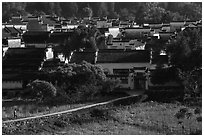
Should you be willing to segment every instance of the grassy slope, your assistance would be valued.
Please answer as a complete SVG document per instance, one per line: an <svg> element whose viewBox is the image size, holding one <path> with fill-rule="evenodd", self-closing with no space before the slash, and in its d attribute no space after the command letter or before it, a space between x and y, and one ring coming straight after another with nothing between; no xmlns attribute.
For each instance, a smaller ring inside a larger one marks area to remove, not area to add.
<svg viewBox="0 0 204 137"><path fill-rule="evenodd" d="M188 110L192 115L189 119L185 118L180 120L175 117L175 114L179 109L185 107L179 104L173 104L150 102L143 103L139 103L128 105L121 105L115 104L106 106L102 106L79 112L75 112L74 114L70 115L65 114L60 116L50 118L46 118L35 121L20 122L15 124L7 124L3 125L3 134L79 134L116 134L153 134L191 134L197 131L201 131L202 127L202 123L196 120L197 117L201 116L201 114L194 114L194 108L188 108Z"/></svg>
<svg viewBox="0 0 204 137"><path fill-rule="evenodd" d="M127 96L122 94L121 95L113 96L96 97L94 100L90 101L74 103L60 103L62 102L56 103L58 101L52 101L51 104L38 104L34 101L27 102L25 101L19 101L3 102L2 105L2 116L3 120L14 119L14 115L13 114L15 109L17 110L17 114L18 118L28 117L33 116L41 115L51 113L68 110L71 109L80 107L92 104L99 102L101 102L113 99L120 97Z"/></svg>

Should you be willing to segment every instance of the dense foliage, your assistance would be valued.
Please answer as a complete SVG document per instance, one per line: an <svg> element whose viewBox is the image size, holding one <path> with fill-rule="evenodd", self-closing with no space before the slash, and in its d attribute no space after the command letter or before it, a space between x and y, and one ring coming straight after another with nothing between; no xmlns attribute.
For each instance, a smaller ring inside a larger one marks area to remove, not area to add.
<svg viewBox="0 0 204 137"><path fill-rule="evenodd" d="M178 35L175 40L172 40L170 45L168 47L168 51L170 52L171 56L171 61L173 65L180 69L184 71L189 71L194 69L195 68L200 68L202 65L202 29L200 28L196 28L192 29L186 29L178 34Z"/></svg>
<svg viewBox="0 0 204 137"><path fill-rule="evenodd" d="M178 2L180 3L174 2L152 2L154 3L146 2L126 2L128 3L120 2L3 2L3 7L2 11L3 21L8 21L10 17L14 14L18 13L22 14L26 14L30 13L39 15L40 14L48 14L61 16L66 18L69 17L82 17L87 16L85 17L97 16L101 17L103 16L107 16L111 18L120 18L123 20L129 19L134 20L139 23L148 22L146 21L157 22L161 22L181 20L185 19L196 20L201 19L202 13L202 3L196 2Z"/></svg>
<svg viewBox="0 0 204 137"><path fill-rule="evenodd" d="M176 68L162 68L160 67L158 68L151 73L151 81L153 84L157 84L161 85L159 84L164 84L170 82L170 81L174 81L178 80L177 77L177 73L175 69Z"/></svg>
<svg viewBox="0 0 204 137"><path fill-rule="evenodd" d="M53 84L46 81L36 80L35 80L29 84L32 93L31 93L33 98L36 98L38 101L43 102L52 98L56 96L57 92L55 87L52 85Z"/></svg>
<svg viewBox="0 0 204 137"><path fill-rule="evenodd" d="M42 70L42 72L39 77L44 80L49 81L56 84L54 85L56 85L60 95L61 95L68 100L66 101L73 102L91 100L97 95L101 94L103 92L108 92L113 91L113 90L117 85L114 81L112 82L109 81L104 73L103 68L99 65L93 65L84 61L80 64L66 64L55 69L49 70Z"/></svg>
<svg viewBox="0 0 204 137"><path fill-rule="evenodd" d="M180 79L182 80L185 88L186 97L191 97L195 98L197 97L201 97L202 89L202 29L200 28L196 28L192 29L186 29L178 34L177 38L174 40L172 40L167 49L171 56L171 63L174 67L178 69L180 73L179 74Z"/></svg>

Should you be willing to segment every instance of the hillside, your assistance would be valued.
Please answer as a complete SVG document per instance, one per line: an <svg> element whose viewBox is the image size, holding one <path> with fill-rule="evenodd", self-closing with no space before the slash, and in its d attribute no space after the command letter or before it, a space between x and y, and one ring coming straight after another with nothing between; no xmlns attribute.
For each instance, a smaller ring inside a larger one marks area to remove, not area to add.
<svg viewBox="0 0 204 137"><path fill-rule="evenodd" d="M36 15L43 14L53 14L67 18L68 17L73 17L96 16L100 17L104 16L108 16L110 18L119 18L123 20L129 19L130 20L134 20L139 23L142 22L164 22L182 20L196 20L201 19L202 15L202 3L196 2L178 2L180 3L172 2L156 2L152 3L142 2L88 2L3 2L2 7L2 14L3 22L8 21L11 16L17 14L15 13L22 14L38 14Z"/></svg>
<svg viewBox="0 0 204 137"><path fill-rule="evenodd" d="M152 102L144 102L132 104L126 104L126 102L110 105L98 107L69 114L58 115L58 116L33 120L24 121L20 122L3 124L3 128L2 130L3 134L38 134L42 135L53 134L64 135L62 134L81 135L134 135L185 135L189 135L202 134L202 113L196 113L199 108L191 107L187 107L180 104L172 103L159 103L150 101Z"/></svg>

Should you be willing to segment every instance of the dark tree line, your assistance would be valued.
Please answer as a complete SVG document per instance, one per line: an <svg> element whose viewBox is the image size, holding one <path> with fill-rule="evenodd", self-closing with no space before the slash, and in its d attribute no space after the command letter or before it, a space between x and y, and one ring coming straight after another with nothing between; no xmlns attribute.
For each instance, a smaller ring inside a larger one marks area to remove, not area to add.
<svg viewBox="0 0 204 137"><path fill-rule="evenodd" d="M178 2L180 3L172 2L134 2L77 2L3 2L2 7L3 5L2 12L3 18L3 22L8 21L11 16L17 13L22 14L26 14L30 13L35 14L48 14L61 16L66 18L69 17L100 16L98 17L107 16L111 18L120 18L124 20L134 20L139 23L148 22L164 22L180 20L186 19L195 20L201 19L202 13L202 3L190 2Z"/></svg>
<svg viewBox="0 0 204 137"><path fill-rule="evenodd" d="M202 29L200 28L195 28L191 29L189 28L179 33L176 39L171 41L171 42L167 47L169 54L170 52L171 58L171 63L174 67L178 69L180 78L183 83L184 87L185 95L185 99L193 98L193 99L197 100L197 97L202 97Z"/></svg>

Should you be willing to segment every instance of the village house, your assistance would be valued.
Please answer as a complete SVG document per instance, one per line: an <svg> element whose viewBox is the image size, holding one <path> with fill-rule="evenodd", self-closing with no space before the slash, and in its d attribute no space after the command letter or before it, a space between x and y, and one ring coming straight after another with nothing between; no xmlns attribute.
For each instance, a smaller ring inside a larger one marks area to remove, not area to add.
<svg viewBox="0 0 204 137"><path fill-rule="evenodd" d="M170 22L170 32L180 32L183 27L184 27L185 23L184 21L172 21L174 22Z"/></svg>
<svg viewBox="0 0 204 137"><path fill-rule="evenodd" d="M148 79L147 71L150 66L150 57L149 52L144 50L143 51L125 50L127 51L121 50L112 50L109 49L105 50L101 50L94 52L95 51L91 51L85 52L87 51L79 52L73 52L70 57L69 63L81 63L82 61L86 61L93 64L98 64L102 66L108 78L112 79L119 80L121 81L120 86L120 88L132 89L147 90L148 88L147 77Z"/></svg>
<svg viewBox="0 0 204 137"><path fill-rule="evenodd" d="M150 56L148 51L144 50L125 50L127 51L121 50L99 50L97 54L97 59L96 64L98 64L102 66L109 77L113 79L117 79L121 80L121 85L120 83L121 88L137 89L146 90L148 89L148 84L146 80L147 76L146 75L146 71L150 66Z"/></svg>
<svg viewBox="0 0 204 137"><path fill-rule="evenodd" d="M119 26L119 28L129 28L131 25L132 24L128 22L130 21L120 21Z"/></svg>
<svg viewBox="0 0 204 137"><path fill-rule="evenodd" d="M2 28L7 27L13 27L17 29L22 31L26 31L27 27L27 23L23 22L23 19L21 15L17 15L19 16L15 16L11 17L11 20L7 23L2 23Z"/></svg>
<svg viewBox="0 0 204 137"><path fill-rule="evenodd" d="M170 24L168 23L163 23L162 26L161 30L164 32L170 32Z"/></svg>
<svg viewBox="0 0 204 137"><path fill-rule="evenodd" d="M2 28L2 34L3 54L4 56L5 51L9 48L20 47L24 47L23 43L21 39L22 33L23 33L22 31L17 29L14 27L6 27Z"/></svg>
<svg viewBox="0 0 204 137"><path fill-rule="evenodd" d="M83 60L93 64L100 64L109 78L113 79L117 79L121 81L120 88L146 90L150 87L155 85L151 83L150 75L160 65L165 68L169 68L169 58L164 48L157 57L152 58L151 51L147 47L147 40L158 39L165 43L169 41L169 39L174 38L176 34L175 31L180 31L183 29L189 29L202 27L202 21L185 21L156 24L144 24L140 26L136 24L125 21L101 19L90 20L88 19L72 19L68 20L47 15L41 16L20 16L12 17L11 22L2 24L3 65L3 89L8 89L21 88L32 78L33 74L38 72L42 67L47 68L51 68L67 63L81 63ZM95 25L101 33L110 38L107 42L107 49L101 49L98 51L76 51L65 54L61 47L66 45L73 31L72 29L77 27L82 23L86 25ZM25 42L25 47L21 44ZM130 27L134 25L137 27Z"/></svg>
<svg viewBox="0 0 204 137"><path fill-rule="evenodd" d="M22 37L23 41L25 42L25 46L28 47L44 48L47 47L47 41L49 37L49 32L45 31L28 31L24 33Z"/></svg>
<svg viewBox="0 0 204 137"><path fill-rule="evenodd" d="M152 29L148 28L127 28L123 29L122 33L123 39L129 40L136 39L140 40L148 37L150 33L150 30Z"/></svg>
<svg viewBox="0 0 204 137"><path fill-rule="evenodd" d="M54 26L60 24L59 22L54 19L55 18L49 15L42 15L41 17L40 15L40 19L42 24L42 29L48 31L50 31L54 29Z"/></svg>
<svg viewBox="0 0 204 137"><path fill-rule="evenodd" d="M113 37L114 38L115 38L119 35L120 31L119 27L109 27L107 32L105 32L105 36L108 37L108 35L112 35Z"/></svg>
<svg viewBox="0 0 204 137"><path fill-rule="evenodd" d="M99 28L107 28L112 27L112 22L105 20L98 20L96 24L96 27Z"/></svg>
<svg viewBox="0 0 204 137"><path fill-rule="evenodd" d="M85 61L92 64L96 64L97 52L93 51L81 51L83 52L78 51L74 51L71 55L70 53L69 62L67 63L74 63L78 64L84 61Z"/></svg>

